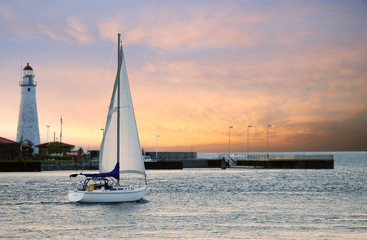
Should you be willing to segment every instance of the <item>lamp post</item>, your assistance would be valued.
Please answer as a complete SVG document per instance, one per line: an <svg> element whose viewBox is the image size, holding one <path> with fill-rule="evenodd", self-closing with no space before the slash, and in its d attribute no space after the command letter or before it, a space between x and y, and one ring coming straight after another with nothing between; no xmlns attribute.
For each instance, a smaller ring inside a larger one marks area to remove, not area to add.
<svg viewBox="0 0 367 240"><path fill-rule="evenodd" d="M158 139L160 136L161 135L156 135L156 159L158 159L158 153L157 149Z"/></svg>
<svg viewBox="0 0 367 240"><path fill-rule="evenodd" d="M250 125L247 127L247 159L249 159L249 128L253 127Z"/></svg>
<svg viewBox="0 0 367 240"><path fill-rule="evenodd" d="M47 129L47 143L49 140L49 129L50 125L46 125Z"/></svg>
<svg viewBox="0 0 367 240"><path fill-rule="evenodd" d="M268 130L270 126L271 128L271 125L267 125L267 158L269 161L269 157L268 144Z"/></svg>
<svg viewBox="0 0 367 240"><path fill-rule="evenodd" d="M104 129L103 128L99 129L103 132L103 137L104 135Z"/></svg>
<svg viewBox="0 0 367 240"><path fill-rule="evenodd" d="M229 156L231 152L230 149L230 129L234 127L233 126L229 126Z"/></svg>

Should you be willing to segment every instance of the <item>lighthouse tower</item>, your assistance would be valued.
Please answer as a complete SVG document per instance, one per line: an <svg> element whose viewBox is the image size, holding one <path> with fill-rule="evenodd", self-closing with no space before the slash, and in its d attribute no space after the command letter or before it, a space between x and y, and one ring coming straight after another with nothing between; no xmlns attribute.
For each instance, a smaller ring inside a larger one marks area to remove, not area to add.
<svg viewBox="0 0 367 240"><path fill-rule="evenodd" d="M27 63L23 70L23 78L19 84L21 88L21 99L19 113L17 132L17 136L16 138L17 142L24 141L22 142L26 144L31 143L33 147L36 145L40 144L39 128L38 119L36 99L36 88L37 84L34 80L35 75L33 74L33 70L31 66ZM38 153L38 148L34 148L34 154Z"/></svg>

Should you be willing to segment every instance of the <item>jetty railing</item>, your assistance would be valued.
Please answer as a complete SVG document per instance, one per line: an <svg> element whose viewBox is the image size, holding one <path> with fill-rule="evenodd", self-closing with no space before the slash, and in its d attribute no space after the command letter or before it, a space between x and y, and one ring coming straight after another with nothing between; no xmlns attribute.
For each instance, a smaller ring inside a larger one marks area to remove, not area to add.
<svg viewBox="0 0 367 240"><path fill-rule="evenodd" d="M218 157L225 160L230 166L236 166L237 164L237 159L235 158L233 158L233 156L229 154L220 154Z"/></svg>
<svg viewBox="0 0 367 240"><path fill-rule="evenodd" d="M265 154L248 154L250 155L244 154L220 154L219 153L218 158L222 158L224 157L232 160L236 162L238 160L290 160L333 160L333 155L323 154L314 155L314 154L310 155L304 154L273 154L269 155L269 157Z"/></svg>

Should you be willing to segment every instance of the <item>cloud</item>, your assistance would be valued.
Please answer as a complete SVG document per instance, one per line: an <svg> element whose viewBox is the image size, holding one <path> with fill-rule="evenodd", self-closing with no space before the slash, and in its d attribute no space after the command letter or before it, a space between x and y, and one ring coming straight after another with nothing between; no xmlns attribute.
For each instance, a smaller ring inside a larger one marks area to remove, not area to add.
<svg viewBox="0 0 367 240"><path fill-rule="evenodd" d="M303 125L299 124L297 125L293 124L293 128L298 128L299 130L287 135L287 138L283 138L283 147L277 146L280 151L286 151L286 147L295 151L336 151L334 150L343 151L366 151L366 143L367 138L363 131L367 126L367 110L363 111L355 114L343 119L334 118L333 120L325 120L310 122ZM274 144L279 145L279 142Z"/></svg>
<svg viewBox="0 0 367 240"><path fill-rule="evenodd" d="M121 33L122 29L123 29L119 23L120 22L112 19L108 19L110 20L106 20L97 23L99 30L99 31L101 38L106 40L115 41L117 33Z"/></svg>
<svg viewBox="0 0 367 240"><path fill-rule="evenodd" d="M1 24L2 34L8 37L20 39L25 38L29 40L32 39L47 38L51 40L66 42L72 42L76 41L80 43L88 43L92 41L92 33L79 17L74 16L51 14L47 11L38 11L38 14L36 18L28 13L35 11L34 5L26 5L19 9L18 11L14 5L1 3L1 14L2 22L7 22L8 24Z"/></svg>
<svg viewBox="0 0 367 240"><path fill-rule="evenodd" d="M1 2L0 14L1 42L6 48L1 62L0 75L8 79L4 84L10 92L18 91L11 81L19 78L17 62L24 57L30 58L36 63L40 124L52 124L57 132L59 118L62 114L65 122L65 139L99 147L100 141L100 128L103 128L114 75L106 77L109 59L115 60L110 54L118 32L122 33L137 121L143 147L155 147L155 134L160 134L162 146L173 147L197 146L214 151L227 151L228 125L234 125L233 138L234 150L243 151L246 126L250 124L254 126L251 130L254 149L263 150L267 124L272 124L271 135L273 149L315 149L316 143L325 148L335 146L343 150L343 144L331 141L338 129L351 123L363 126L367 88L367 50L365 46L367 34L363 29L366 23L360 3L338 2L334 4L314 2L307 4L301 2L283 1L273 4L248 1L212 2L174 2L163 4L156 2L121 2L117 4L103 3L92 3L80 9L78 5L56 5L52 2L30 8L34 11L25 11L31 6ZM20 101L13 96L4 94L4 98ZM12 111L16 118L18 111ZM9 126L10 122L0 124ZM354 134L356 140L361 138ZM9 69L15 69L13 74Z"/></svg>
<svg viewBox="0 0 367 240"><path fill-rule="evenodd" d="M227 47L232 45L243 46L249 46L254 44L260 37L255 29L247 28L248 24L260 23L266 20L266 16L259 13L250 13L245 15L241 12L235 11L236 6L230 4L226 7L221 8L221 11L214 15L208 10L206 10L207 6L201 6L197 8L192 8L191 11L184 11L180 8L171 4L171 8L165 7L152 12L141 11L146 13L142 18L129 26L123 23L129 23L128 16L115 12L114 17L106 20L101 20L98 24L101 36L106 39L110 39L119 30L125 32L129 43L140 44L147 44L153 48L159 48L171 51L187 47L196 49L201 48ZM189 16L182 16L185 12Z"/></svg>
<svg viewBox="0 0 367 240"><path fill-rule="evenodd" d="M92 34L86 26L86 25L82 23L82 21L78 18L74 17L70 17L67 19L68 25L68 29L66 30L66 34L67 32L69 36L71 36L79 42L82 43L88 43L92 41Z"/></svg>

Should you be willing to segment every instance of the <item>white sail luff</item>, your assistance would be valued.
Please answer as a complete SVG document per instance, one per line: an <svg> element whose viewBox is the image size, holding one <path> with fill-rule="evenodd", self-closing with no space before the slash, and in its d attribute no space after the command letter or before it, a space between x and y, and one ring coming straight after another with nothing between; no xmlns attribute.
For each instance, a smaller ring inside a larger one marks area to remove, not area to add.
<svg viewBox="0 0 367 240"><path fill-rule="evenodd" d="M99 172L107 172L111 171L114 167L116 163L117 155L117 145L115 144L117 141L117 76L116 78L109 107L108 114L106 124L104 130L104 134L100 149Z"/></svg>

